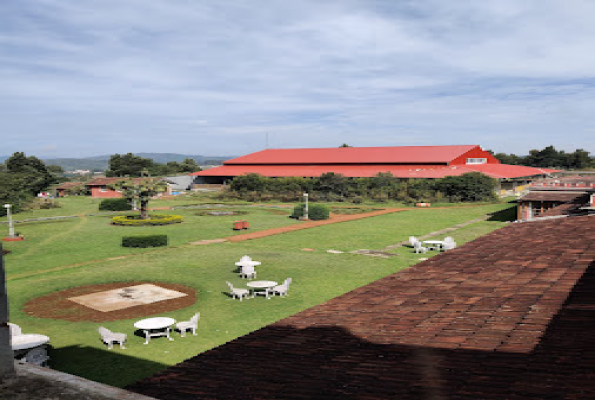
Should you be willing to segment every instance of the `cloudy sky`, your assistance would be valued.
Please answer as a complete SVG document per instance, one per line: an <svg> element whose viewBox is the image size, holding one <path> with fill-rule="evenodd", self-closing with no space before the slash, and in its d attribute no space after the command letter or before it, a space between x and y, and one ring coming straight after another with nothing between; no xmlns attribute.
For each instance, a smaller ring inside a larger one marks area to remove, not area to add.
<svg viewBox="0 0 595 400"><path fill-rule="evenodd" d="M0 11L0 156L20 151L41 157L76 157L129 152L169 152L210 155L241 155L267 147L275 148L357 146L479 144L491 150L520 154L552 144L569 152L581 147L595 154L595 0L299 0L1 0Z"/></svg>

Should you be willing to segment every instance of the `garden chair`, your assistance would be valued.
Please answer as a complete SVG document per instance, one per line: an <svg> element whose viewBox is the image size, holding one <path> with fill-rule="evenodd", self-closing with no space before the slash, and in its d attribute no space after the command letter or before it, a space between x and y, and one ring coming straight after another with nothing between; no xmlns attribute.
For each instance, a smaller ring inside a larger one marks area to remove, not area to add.
<svg viewBox="0 0 595 400"><path fill-rule="evenodd" d="M409 238L409 242L411 247L414 247L416 242L420 242L419 241L415 236L410 236Z"/></svg>
<svg viewBox="0 0 595 400"><path fill-rule="evenodd" d="M181 335L181 337L185 337L186 331L190 329L192 330L193 335L197 336L196 331L200 317L200 313L196 313L189 321L184 321L176 323L176 328L180 331Z"/></svg>
<svg viewBox="0 0 595 400"><path fill-rule="evenodd" d="M103 342L108 345L108 349L111 350L114 342L118 342L121 349L125 349L124 344L126 340L126 334L122 333L115 333L104 327L97 328Z"/></svg>
<svg viewBox="0 0 595 400"><path fill-rule="evenodd" d="M242 301L242 298L245 297L247 298L249 294L249 290L245 289L234 288L232 284L230 282L226 282L230 290L230 293L234 298L237 297Z"/></svg>
<svg viewBox="0 0 595 400"><path fill-rule="evenodd" d="M242 267L241 266L240 277L254 279L252 278L256 278L256 271L254 267L255 266L247 265Z"/></svg>
<svg viewBox="0 0 595 400"><path fill-rule="evenodd" d="M292 281L292 278L287 278L282 285L275 286L272 290L273 294L278 293L281 297L286 296L290 285Z"/></svg>
<svg viewBox="0 0 595 400"><path fill-rule="evenodd" d="M453 241L445 241L442 247L442 251L444 251L456 248L456 243L453 239Z"/></svg>
<svg viewBox="0 0 595 400"><path fill-rule="evenodd" d="M10 336L13 337L17 336L22 334L22 330L19 325L12 323L8 323L10 332Z"/></svg>
<svg viewBox="0 0 595 400"><path fill-rule="evenodd" d="M423 247L421 242L417 241L418 242L415 242L413 246L415 250L415 253L420 253L420 252L424 254L428 251L428 248L424 247Z"/></svg>
<svg viewBox="0 0 595 400"><path fill-rule="evenodd" d="M49 360L46 349L42 347L38 347L31 350L26 353L24 360L27 363L34 364L39 366L46 367Z"/></svg>

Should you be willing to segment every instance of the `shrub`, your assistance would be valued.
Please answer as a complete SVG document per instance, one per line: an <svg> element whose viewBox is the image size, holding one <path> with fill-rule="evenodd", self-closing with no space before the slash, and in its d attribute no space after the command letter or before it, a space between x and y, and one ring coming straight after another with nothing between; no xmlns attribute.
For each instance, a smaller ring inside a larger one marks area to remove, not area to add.
<svg viewBox="0 0 595 400"><path fill-rule="evenodd" d="M131 205L126 198L109 198L101 201L99 205L99 211L128 211L132 209Z"/></svg>
<svg viewBox="0 0 595 400"><path fill-rule="evenodd" d="M168 238L167 235L146 235L144 236L126 236L122 238L122 246L125 247L143 248L154 247L167 246L168 242Z"/></svg>
<svg viewBox="0 0 595 400"><path fill-rule="evenodd" d="M327 206L320 204L309 204L308 211L308 215L309 219L314 220L323 220L328 219L330 214L329 209ZM302 203L295 206L292 214L290 218L298 218L302 217L305 205Z"/></svg>
<svg viewBox="0 0 595 400"><path fill-rule="evenodd" d="M128 215L126 216L117 216L112 218L112 224L116 225L127 226L144 226L167 225L177 223L181 223L183 220L181 216L177 215L153 215L148 219L140 219L139 215Z"/></svg>

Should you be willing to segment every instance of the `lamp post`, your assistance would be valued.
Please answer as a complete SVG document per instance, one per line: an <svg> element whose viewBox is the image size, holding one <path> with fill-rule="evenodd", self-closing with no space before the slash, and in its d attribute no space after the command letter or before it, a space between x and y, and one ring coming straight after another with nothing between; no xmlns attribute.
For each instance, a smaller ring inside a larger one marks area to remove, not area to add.
<svg viewBox="0 0 595 400"><path fill-rule="evenodd" d="M307 220L309 219L308 214L308 193L303 193L305 205L303 214L302 219Z"/></svg>
<svg viewBox="0 0 595 400"><path fill-rule="evenodd" d="M7 216L9 228L9 232L8 237L10 238L14 238L15 236L14 227L12 218L11 209L12 205L10 204L4 204L4 206L7 210Z"/></svg>

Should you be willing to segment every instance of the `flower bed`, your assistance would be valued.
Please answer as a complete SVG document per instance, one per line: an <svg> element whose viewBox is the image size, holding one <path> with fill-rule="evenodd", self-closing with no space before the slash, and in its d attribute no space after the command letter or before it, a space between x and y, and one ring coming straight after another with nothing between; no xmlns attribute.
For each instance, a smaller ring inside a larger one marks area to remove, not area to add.
<svg viewBox="0 0 595 400"><path fill-rule="evenodd" d="M125 216L117 216L112 218L112 224L116 225L127 226L145 226L166 225L180 223L183 221L182 217L178 215L152 215L147 219L142 219L137 215L129 215Z"/></svg>

